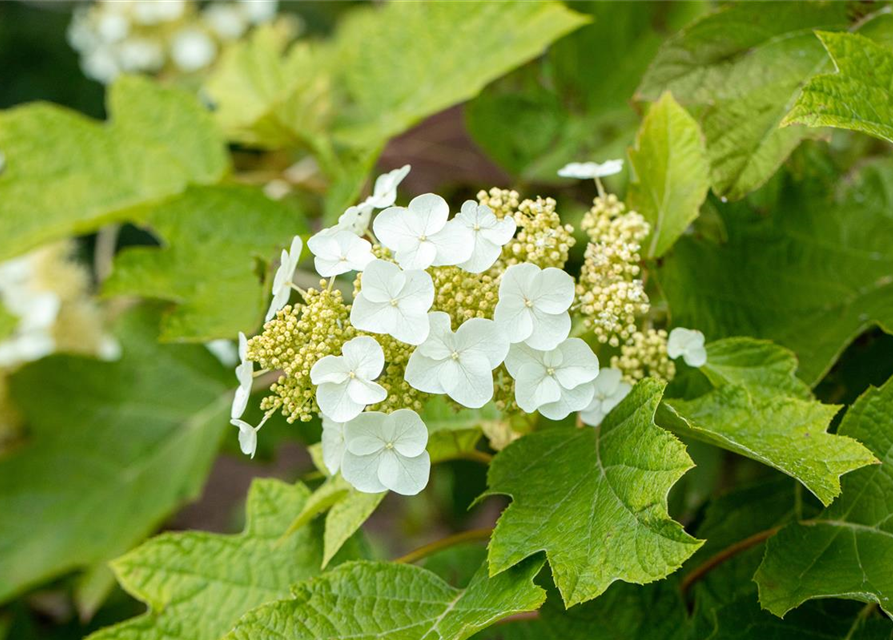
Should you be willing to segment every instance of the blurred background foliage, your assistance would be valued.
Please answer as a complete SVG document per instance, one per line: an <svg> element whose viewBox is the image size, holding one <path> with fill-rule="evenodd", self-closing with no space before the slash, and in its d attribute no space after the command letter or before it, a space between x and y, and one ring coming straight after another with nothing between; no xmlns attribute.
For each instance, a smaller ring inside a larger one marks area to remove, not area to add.
<svg viewBox="0 0 893 640"><path fill-rule="evenodd" d="M763 260L750 243L769 229L770 238L793 225L817 234L837 233L856 242L885 242L890 234L866 238L846 225L872 227L883 214L865 208L858 192L838 198L837 177L889 153L886 143L850 132L798 128L758 157L729 170L725 144L745 148L756 135L744 119L803 84L794 66L770 80L753 59L784 54L747 40L750 34L683 29L705 14L740 11L745 26L756 20L763 7L725 7L709 2L571 2L566 4L592 21L556 30L557 42L529 62L460 93L454 101L426 110L420 124L402 103L389 104L375 75L341 78L354 92L350 107L321 119L320 129L298 141L299 155L278 142L283 127L259 128L234 116L233 164L244 182L267 185L310 152L329 165L328 191L310 181L306 192L294 188L270 210L295 224L289 234L317 227L352 203L372 173L408 163L413 165L404 196L435 190L454 204L492 186L515 188L526 195L560 196L562 218L575 224L592 201L591 185L557 179L556 170L568 161L627 157L648 104L667 88L699 120L707 138L713 189L693 226L671 255L654 263L671 312L714 337L743 334L774 338L799 352L820 401L851 404L869 385L879 385L893 374L893 338L863 317L840 329L830 348L819 349L814 326L791 334L790 319L813 313L809 304L796 305L796 288L780 291L772 270L742 274L761 281L736 285L755 297L777 294L792 305L736 326L722 309L688 308L694 288L704 301L727 285L737 263ZM49 101L98 119L106 118L105 86L85 76L66 36L77 2L0 1L0 109L35 101ZM254 463L239 457L234 436L222 439L222 454L189 486L175 487L167 509L109 554L119 554L158 528L241 531L244 500L252 477L269 476L318 484L319 477L304 447L319 441L319 424L288 425L278 416L266 427ZM767 524L785 521L793 501L811 501L776 471L692 441L688 451L698 465L675 486L670 496L671 515L702 537L718 530L716 544L742 537L753 522L723 533L738 503L764 513ZM486 486L485 469L475 462L458 460L436 466L429 491L412 499L387 497L366 528L371 553L389 558L452 532L491 524L502 505L496 500L468 509ZM55 572L0 608L0 638L11 640L67 640L133 616L145 608L98 572L94 593L79 575ZM757 608L749 581L762 551L725 566L697 596L696 623L707 637L848 638L849 603L798 611L787 635L782 624ZM616 625L617 635L591 637L670 638L686 617L671 584L637 591L618 584L581 615L584 624L627 614L631 608L665 607L670 630L634 629L634 619ZM804 41L796 56L827 60L811 29L851 23L878 7L873 3L773 3L790 7L767 12L768 30L794 22ZM342 28L361 30L357 2L283 2L279 11L300 17L302 41L327 41ZM429 558L424 565L463 586L482 557L481 547L469 544ZM340 55L360 65L369 48L387 47L370 36L303 60L324 66ZM280 58L281 46L260 37L233 46L232 61L244 54ZM158 246L159 236L125 222L118 238L117 247ZM733 611L730 619L777 636L735 636L736 628L715 628L714 610ZM92 232L78 238L74 259L90 268L102 239ZM43 397L27 398L39 384L41 370L30 368L18 382L25 404L40 405ZM553 637L547 605L542 629L498 632L487 637ZM217 90L240 91L240 65L233 63L231 76L217 68ZM868 34L883 42L893 41L888 15L868 26ZM60 356L37 366L70 368L85 378L93 375ZM690 80L698 72L735 86L719 89ZM630 178L628 170L606 181L611 190L623 193ZM889 637L890 626L872 617L870 637ZM163 285L118 283L121 292L141 293ZM91 563L103 557L74 541L73 548ZM394 118L364 121L364 112L394 111ZM156 222L155 232L177 234L175 209L170 228ZM720 500L711 500L744 483L752 487ZM584 244L580 242L571 259L578 268ZM185 497L196 501L166 516ZM228 380L221 369L209 372L209 378ZM52 394L79 393L76 388L49 390ZM63 418L49 415L47 424L59 426ZM743 593L733 592L738 582L749 584Z"/></svg>

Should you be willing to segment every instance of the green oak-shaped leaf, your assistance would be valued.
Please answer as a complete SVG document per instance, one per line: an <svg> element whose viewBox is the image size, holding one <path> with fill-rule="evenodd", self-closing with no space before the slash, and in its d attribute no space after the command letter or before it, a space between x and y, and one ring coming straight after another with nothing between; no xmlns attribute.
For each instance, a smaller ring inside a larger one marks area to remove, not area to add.
<svg viewBox="0 0 893 640"><path fill-rule="evenodd" d="M890 569L893 556L893 378L879 388L872 388L863 394L844 416L839 429L840 434L856 438L867 445L882 461L881 465L859 470L843 478L842 497L815 517L787 526L768 542L766 555L754 578L759 587L760 601L763 607L779 617L809 599L839 597L877 604L889 615L893 616L893 573Z"/></svg>
<svg viewBox="0 0 893 640"><path fill-rule="evenodd" d="M675 324L698 328L711 338L745 335L769 339L794 351L800 362L799 376L811 386L819 381L850 342L874 324L893 333L893 163L889 159L868 163L839 187L836 173L792 184L788 177L780 198L768 216L741 203L719 207L729 235L724 244L687 236L680 239L658 269L656 274L667 297Z"/></svg>
<svg viewBox="0 0 893 640"><path fill-rule="evenodd" d="M532 582L542 566L542 560L531 559L525 563L495 577L488 577L485 563L477 572L468 587L463 590L453 588L432 572L415 566L380 562L349 562L321 576L296 585L292 599L284 600L257 608L243 616L226 640L338 640L342 638L404 640L462 640L501 619L513 614L537 609L545 599L545 591Z"/></svg>
<svg viewBox="0 0 893 640"><path fill-rule="evenodd" d="M638 91L641 98L654 101L667 89L698 119L706 140L712 186L717 195L737 199L760 186L774 173L800 141L812 133L805 127L778 127L804 83L827 64L827 56L813 33L814 29L845 29L849 21L849 5L843 2L825 3L742 3L729 4L691 24L664 44L642 81Z"/></svg>
<svg viewBox="0 0 893 640"><path fill-rule="evenodd" d="M666 498L671 487L693 464L678 439L654 424L654 415L664 390L661 384L649 378L639 383L597 429L552 429L531 434L514 442L496 456L488 473L489 490L485 495L506 494L513 499L498 521L489 545L490 573L495 576L535 553L545 551L556 584L567 607L596 597L617 580L639 584L654 582L674 572L701 544L668 516Z"/></svg>
<svg viewBox="0 0 893 640"><path fill-rule="evenodd" d="M504 2L484 3L398 2L354 12L348 16L337 33L332 54L338 60L336 80L351 102L336 132L339 139L352 146L374 147L407 129L426 117L475 96L485 85L540 54L553 41L586 23L588 19L557 2Z"/></svg>
<svg viewBox="0 0 893 640"><path fill-rule="evenodd" d="M30 441L0 460L0 601L6 600L34 585L67 572L95 566L117 556L142 540L181 504L199 494L227 424L231 397L231 374L202 346L158 346L157 338L158 315L141 309L125 316L118 327L124 356L112 364L73 356L53 356L26 367L12 378L12 392L30 427Z"/></svg>
<svg viewBox="0 0 893 640"><path fill-rule="evenodd" d="M840 494L840 476L876 461L875 456L855 439L826 432L840 406L817 403L795 377L796 361L791 351L767 342L740 338L708 344L707 364L703 368L716 389L694 399L665 399L659 412L659 424L683 435L696 438L766 464L800 481L827 506ZM761 355L766 358L765 365L758 359Z"/></svg>
<svg viewBox="0 0 893 640"><path fill-rule="evenodd" d="M248 38L234 43L226 49L204 87L216 106L214 117L229 138L250 145L273 148L295 147L324 132L331 112L330 80L320 59L306 43L298 43L286 52L287 39L277 28L268 26L255 29Z"/></svg>
<svg viewBox="0 0 893 640"><path fill-rule="evenodd" d="M797 101L782 123L786 125L798 123L814 127L829 126L860 131L893 143L893 49L873 41L859 34L819 32L818 36L834 63L837 73L817 75L805 85Z"/></svg>
<svg viewBox="0 0 893 640"><path fill-rule="evenodd" d="M136 77L122 77L110 87L108 101L110 120L102 124L55 105L39 103L17 107L0 113L0 146L6 161L0 176L0 200L3 204L3 214L0 218L0 261L49 241L92 231L112 221L139 219L140 208L183 192L190 184L217 183L228 170L229 163L225 144L210 115L194 96L182 91L162 88L149 80Z"/></svg>
<svg viewBox="0 0 893 640"><path fill-rule="evenodd" d="M651 226L651 233L644 243L646 257L655 258L664 254L697 216L709 189L708 166L703 137L696 121L667 92L650 108L637 134L635 147L629 150L630 162L635 173L635 180L629 185L628 205L644 216Z"/></svg>
<svg viewBox="0 0 893 640"><path fill-rule="evenodd" d="M131 294L171 301L175 306L163 317L161 339L166 340L206 341L217 338L232 338L240 331L250 332L259 326L269 298L263 277L257 273L257 260L265 261L276 255L277 249L288 246L293 236L306 229L302 217L287 205L270 200L257 188L229 185L190 188L185 194L158 207L149 215L147 222L162 239L162 247L138 247L124 250L116 258L112 274L105 284L104 293L110 295Z"/></svg>
<svg viewBox="0 0 893 640"><path fill-rule="evenodd" d="M112 566L123 588L136 598L146 603L151 611L139 617L102 630L90 636L90 640L219 640L245 612L263 604L288 597L292 585L319 573L322 548L320 527L307 527L282 542L281 536L295 512L300 511L310 492L302 485L289 485L273 479L260 479L252 483L246 506L247 520L244 532L237 535L221 535L202 532L164 533L112 562Z"/></svg>

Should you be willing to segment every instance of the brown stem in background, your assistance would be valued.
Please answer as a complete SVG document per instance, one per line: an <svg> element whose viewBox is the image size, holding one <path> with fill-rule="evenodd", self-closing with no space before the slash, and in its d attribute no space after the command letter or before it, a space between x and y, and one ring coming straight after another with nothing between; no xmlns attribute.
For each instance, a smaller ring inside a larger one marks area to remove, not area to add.
<svg viewBox="0 0 893 640"><path fill-rule="evenodd" d="M483 528L470 530L451 535L423 546L396 559L392 562L399 563L414 563L444 549L466 542L483 541L488 540L493 530L490 528Z"/></svg>
<svg viewBox="0 0 893 640"><path fill-rule="evenodd" d="M684 595L692 584L696 582L713 569L738 554L759 544L775 534L780 530L781 526L777 526L757 533L734 544L719 552L697 567L683 578L680 583L680 589Z"/></svg>

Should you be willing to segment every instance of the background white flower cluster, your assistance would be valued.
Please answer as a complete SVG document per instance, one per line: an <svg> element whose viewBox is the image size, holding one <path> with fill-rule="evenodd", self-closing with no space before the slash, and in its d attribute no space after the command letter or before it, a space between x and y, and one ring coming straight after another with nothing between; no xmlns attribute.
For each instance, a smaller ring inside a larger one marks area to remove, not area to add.
<svg viewBox="0 0 893 640"><path fill-rule="evenodd" d="M156 73L166 69L188 74L207 69L217 58L224 45L241 37L252 27L270 22L277 16L278 0L238 0L234 2L212 2L199 9L198 3L191 0L99 0L77 7L68 32L69 44L81 54L81 65L85 75L107 85L121 73Z"/></svg>
<svg viewBox="0 0 893 640"><path fill-rule="evenodd" d="M311 366L310 377L323 425L322 458L329 473L339 473L359 491L416 494L426 486L430 469L427 428L416 411L405 406L387 413L369 409L389 398L388 390L377 381L387 366L383 340L386 335L411 349L403 377L412 390L446 396L459 405L477 410L494 399L494 370L503 365L514 382L515 403L524 412L559 421L578 411L580 422L597 426L631 389L617 369L599 370L599 360L587 342L571 335L576 281L564 270L520 261L501 270L493 319L473 317L454 327L450 314L434 309L436 269L447 268L478 274L491 269L516 233L516 221L510 216L499 218L487 205L468 200L453 217L447 202L435 193L416 196L405 206L395 206L398 186L410 170L408 165L379 177L369 198L347 210L333 227L320 231L307 242L317 273L328 280L329 291L339 275L359 273L359 284L348 315L351 327L362 334L343 343L340 354L321 357ZM239 429L243 452L254 456L258 431L272 412L255 428L242 420L255 373L240 334L239 388L233 404L232 421ZM287 305L293 290L306 294L292 282L304 245L298 236L283 253L274 279L268 321ZM672 356L682 355L692 367L703 363L703 335L683 329L670 338Z"/></svg>

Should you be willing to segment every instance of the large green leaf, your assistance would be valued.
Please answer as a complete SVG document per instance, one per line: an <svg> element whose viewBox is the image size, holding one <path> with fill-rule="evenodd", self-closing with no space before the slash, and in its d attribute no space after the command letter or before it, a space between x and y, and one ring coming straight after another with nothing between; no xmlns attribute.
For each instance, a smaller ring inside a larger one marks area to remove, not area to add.
<svg viewBox="0 0 893 640"><path fill-rule="evenodd" d="M837 73L819 75L811 79L804 87L797 101L782 123L784 125L799 123L814 127L829 126L859 131L893 142L893 49L857 34L820 32L818 36L834 62Z"/></svg>
<svg viewBox="0 0 893 640"><path fill-rule="evenodd" d="M3 214L0 218L0 261L48 241L94 230L109 222L140 217L138 209L182 192L191 184L217 183L228 169L228 157L223 139L208 114L195 97L181 91L162 88L148 80L135 77L122 77L111 87L108 100L109 122L99 123L57 106L39 103L15 108L0 114L0 145L5 157L5 166L0 175L0 200L3 204Z"/></svg>
<svg viewBox="0 0 893 640"><path fill-rule="evenodd" d="M337 57L337 81L348 97L350 103L337 131L338 137L348 145L373 147L404 131L426 117L474 96L488 83L541 53L553 41L584 24L588 20L557 2L497 2L491 3L399 2L355 12L346 19L337 34L334 53Z"/></svg>
<svg viewBox="0 0 893 640"><path fill-rule="evenodd" d="M682 26L705 8L707 3L693 2L654 3L644 2L573 2L573 9L592 16L592 22L556 42L549 50L541 64L534 63L493 83L468 104L465 112L469 131L477 143L501 166L514 174L540 181L557 181L556 171L570 160L600 160L622 156L634 137L639 118L629 103L637 84L660 45L664 34Z"/></svg>
<svg viewBox="0 0 893 640"><path fill-rule="evenodd" d="M235 43L225 51L206 84L206 90L217 107L214 112L215 118L230 139L256 146L278 148L300 145L323 133L328 124L332 105L329 77L320 56L314 54L306 43L301 43L284 52L286 41L275 28L258 28L246 39Z"/></svg>
<svg viewBox="0 0 893 640"><path fill-rule="evenodd" d="M300 511L310 492L302 485L287 485L277 480L265 479L253 482L248 496L246 526L243 533L236 535L220 535L201 532L169 533L158 536L113 562L113 567L122 586L132 595L149 606L149 613L90 635L90 640L217 640L230 630L241 615L257 606L287 597L293 584L319 573L322 551L320 527L309 527L282 542L281 535L296 512Z"/></svg>
<svg viewBox="0 0 893 640"><path fill-rule="evenodd" d="M809 384L817 383L851 341L874 324L893 333L893 162L886 160L866 164L836 191L828 194L828 185L836 185L836 173L824 174L797 184L786 179L780 200L772 205L771 216L743 205L719 207L729 234L724 245L693 237L682 237L656 273L668 300L675 324L701 329L710 338L744 335L770 339L795 351L800 361L799 375Z"/></svg>
<svg viewBox="0 0 893 640"><path fill-rule="evenodd" d="M176 306L162 319L162 340L182 340L205 341L217 338L231 338L240 331L251 332L260 324L268 299L263 276L258 273L257 260L265 261L276 255L276 249L288 246L292 236L306 230L302 217L288 206L268 199L259 189L242 186L191 187L182 197L170 201L155 209L148 218L148 223L162 238L163 247L141 247L126 249L116 258L113 273L105 284L104 292L109 295L134 294L173 302Z"/></svg>
<svg viewBox="0 0 893 640"><path fill-rule="evenodd" d="M839 433L858 439L867 445L882 461L882 465L857 471L844 478L842 498L818 515L787 526L768 543L765 557L754 579L759 584L761 605L779 617L809 599L839 597L877 604L889 615L893 615L893 573L889 570L893 554L893 418L893 378L879 388L871 388L848 410L840 426Z"/></svg>
<svg viewBox="0 0 893 640"><path fill-rule="evenodd" d="M49 578L104 562L124 552L143 539L184 501L198 496L227 423L231 375L201 346L158 346L156 330L158 314L139 311L125 316L119 329L124 354L119 362L107 363L71 356L53 356L25 368L12 379L12 392L30 427L32 440L0 461L0 600L7 599Z"/></svg>
<svg viewBox="0 0 893 640"><path fill-rule="evenodd" d="M629 150L630 162L635 173L635 180L629 185L628 205L644 216L651 226L651 233L644 243L646 257L655 258L664 254L697 216L709 188L707 159L703 138L697 123L673 98L671 94L665 93L649 110L639 130L634 148Z"/></svg>
<svg viewBox="0 0 893 640"><path fill-rule="evenodd" d="M667 513L666 496L673 484L693 465L683 446L673 435L655 426L653 419L663 391L662 384L648 378L638 384L597 429L554 429L533 433L514 442L496 456L488 473L489 491L484 495L503 494L512 497L512 504L501 514L489 546L490 573L496 575L535 553L545 550L556 584L567 607L597 597L616 580L643 584L664 578L677 569L702 543L690 536Z"/></svg>
<svg viewBox="0 0 893 640"><path fill-rule="evenodd" d="M727 5L688 26L662 47L639 87L639 97L653 101L667 89L698 118L706 139L713 190L721 196L736 200L763 184L810 131L804 127L778 128L804 83L827 64L827 56L812 31L843 29L848 26L850 5L844 2L823 3L803 2L756 3L742 2Z"/></svg>
<svg viewBox="0 0 893 640"><path fill-rule="evenodd" d="M299 584L295 589L294 598L263 606L248 613L237 624L226 640L313 640L350 638L402 640L462 640L501 619L513 614L537 609L545 599L545 592L532 581L542 566L542 561L532 560L496 577L487 577L486 565L482 566L465 590L455 589L428 570L409 565L362 562L348 563L315 579Z"/></svg>
<svg viewBox="0 0 893 640"><path fill-rule="evenodd" d="M827 506L840 494L840 476L876 461L874 455L856 440L826 432L840 406L825 405L799 393L790 396L787 389L804 390L794 376L794 356L784 348L751 339L731 339L708 345L706 371L716 389L694 399L665 399L659 414L659 424L683 435L699 439L766 464L799 480ZM754 357L759 353L766 355L766 366ZM742 356L735 354L740 348Z"/></svg>

